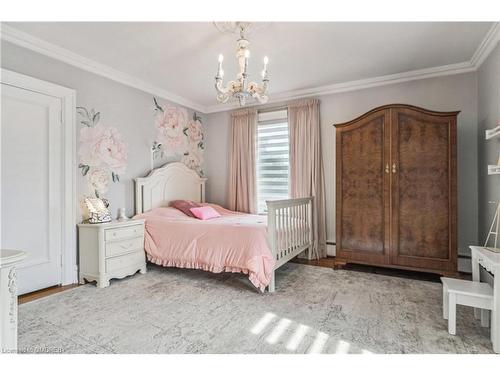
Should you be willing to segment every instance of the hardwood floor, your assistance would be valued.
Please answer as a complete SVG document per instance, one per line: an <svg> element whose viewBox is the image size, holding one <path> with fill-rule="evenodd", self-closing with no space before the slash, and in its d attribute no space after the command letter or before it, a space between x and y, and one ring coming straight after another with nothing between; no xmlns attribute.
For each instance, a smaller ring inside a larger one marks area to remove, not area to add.
<svg viewBox="0 0 500 375"><path fill-rule="evenodd" d="M64 286L55 286L36 291L18 296L18 304L22 304L28 302L41 298L57 293L74 288L79 286L79 284L72 284Z"/></svg>
<svg viewBox="0 0 500 375"><path fill-rule="evenodd" d="M318 260L311 260L299 258L295 257L295 258L291 260L291 261L295 263L311 265L329 268L335 268L335 259L334 257L330 257L322 258Z"/></svg>

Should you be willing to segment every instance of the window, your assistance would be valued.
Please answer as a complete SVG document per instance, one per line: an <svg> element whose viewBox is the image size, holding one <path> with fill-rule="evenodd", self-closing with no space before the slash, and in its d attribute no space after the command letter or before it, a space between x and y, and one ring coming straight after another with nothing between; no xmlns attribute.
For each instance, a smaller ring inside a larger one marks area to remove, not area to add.
<svg viewBox="0 0 500 375"><path fill-rule="evenodd" d="M266 200L288 199L289 195L289 139L287 110L277 110L275 111L259 112L258 116L257 137L257 187L258 213L263 214L267 212Z"/></svg>

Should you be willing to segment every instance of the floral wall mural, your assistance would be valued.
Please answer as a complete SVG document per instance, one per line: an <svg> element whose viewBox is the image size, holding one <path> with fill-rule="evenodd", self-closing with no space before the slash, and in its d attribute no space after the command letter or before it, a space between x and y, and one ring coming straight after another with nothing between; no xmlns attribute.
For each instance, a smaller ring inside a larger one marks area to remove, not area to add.
<svg viewBox="0 0 500 375"><path fill-rule="evenodd" d="M100 112L96 112L94 109L88 110L83 107L77 107L77 112L80 118L80 124L83 126L80 131L78 155L79 157L79 165L82 175L86 177L89 189L97 197L102 197L108 190L111 182L119 182L120 176L126 171L128 153L126 145L119 131L113 127L107 127L100 124Z"/></svg>
<svg viewBox="0 0 500 375"><path fill-rule="evenodd" d="M162 107L154 97L153 99L155 110L156 140L153 146L153 151L160 151L168 158L178 160L185 164L190 168L203 175L202 165L203 161L204 140L201 119L195 111L191 119L185 108L168 104Z"/></svg>

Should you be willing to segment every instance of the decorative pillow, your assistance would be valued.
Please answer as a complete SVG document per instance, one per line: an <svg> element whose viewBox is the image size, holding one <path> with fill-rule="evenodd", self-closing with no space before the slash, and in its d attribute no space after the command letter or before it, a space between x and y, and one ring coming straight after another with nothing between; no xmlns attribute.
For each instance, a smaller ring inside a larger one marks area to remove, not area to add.
<svg viewBox="0 0 500 375"><path fill-rule="evenodd" d="M195 217L201 220L208 220L208 219L221 217L221 216L215 209L210 206L204 206L200 207L195 207L190 209L190 210Z"/></svg>
<svg viewBox="0 0 500 375"><path fill-rule="evenodd" d="M159 207L151 210L145 213L146 214L150 216L158 216L170 218L185 218L186 214L179 210L173 207Z"/></svg>
<svg viewBox="0 0 500 375"><path fill-rule="evenodd" d="M192 217L196 217L194 215L190 210L192 208L201 207L199 204L193 201L187 200L176 200L171 202L170 201L170 206L175 208L179 210L188 216Z"/></svg>

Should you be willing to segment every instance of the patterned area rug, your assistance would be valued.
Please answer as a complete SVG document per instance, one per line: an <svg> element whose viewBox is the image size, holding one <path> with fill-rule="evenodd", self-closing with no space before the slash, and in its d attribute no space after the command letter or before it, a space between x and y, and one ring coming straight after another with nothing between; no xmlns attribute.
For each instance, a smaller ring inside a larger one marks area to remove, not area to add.
<svg viewBox="0 0 500 375"><path fill-rule="evenodd" d="M492 353L489 330L480 326L479 321L474 320L472 308L457 306L457 336L447 334L447 323L442 317L441 284L352 271L331 269L290 263L277 272L277 290L275 294L260 293L254 289L243 274L213 274L201 271L166 268L149 265L147 274L112 281L110 287L101 290L89 284L19 306L19 348L21 352L85 353Z"/></svg>

